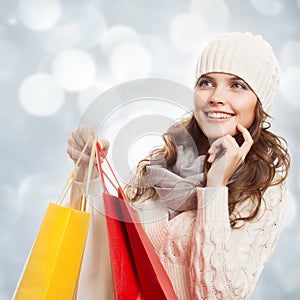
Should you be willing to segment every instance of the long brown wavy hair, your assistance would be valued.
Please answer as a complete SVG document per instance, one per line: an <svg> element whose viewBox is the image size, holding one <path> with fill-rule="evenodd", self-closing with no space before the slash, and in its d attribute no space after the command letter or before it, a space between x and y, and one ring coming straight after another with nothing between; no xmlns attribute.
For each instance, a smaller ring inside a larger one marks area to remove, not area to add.
<svg viewBox="0 0 300 300"><path fill-rule="evenodd" d="M263 195L267 188L272 185L280 184L286 179L290 165L290 159L285 140L269 131L270 124L267 120L269 116L263 109L260 101L257 101L255 112L256 116L254 121L249 130L254 142L243 163L234 174L228 184L229 196L228 206L231 226L234 228L238 221L250 221L257 215L263 200ZM126 193L130 201L139 201L141 198L146 199L158 199L155 189L148 183L146 175L146 167L155 164L163 164L167 168L171 167L175 164L177 157L176 145L183 145L187 142L187 134L189 134L197 148L200 156L200 150L204 142L208 143L207 138L199 127L197 121L192 113L190 116L171 126L165 134L163 134L164 146L151 152L148 157L139 162L136 170L136 174L125 188ZM252 201L252 209L248 216L241 216L236 212L235 208L238 203L241 203L249 199ZM243 138L240 133L234 137L240 146L243 142ZM205 178L210 166L206 161L204 168L204 172ZM275 178L276 172L280 172L281 176ZM205 183L198 185L205 186Z"/></svg>

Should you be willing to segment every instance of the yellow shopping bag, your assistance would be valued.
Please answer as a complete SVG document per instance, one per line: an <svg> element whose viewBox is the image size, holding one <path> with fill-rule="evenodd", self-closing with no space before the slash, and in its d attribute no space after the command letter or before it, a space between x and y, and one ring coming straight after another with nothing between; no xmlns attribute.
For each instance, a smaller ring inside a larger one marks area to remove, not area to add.
<svg viewBox="0 0 300 300"><path fill-rule="evenodd" d="M62 299L67 300L76 299L77 286L90 220L90 213L66 207L56 204L50 203L46 212L36 239L30 254L13 299L20 300L39 300L50 299L48 300ZM63 199L75 180L81 155L60 197L60 201ZM87 146L91 140L88 139ZM86 150L86 146L82 152Z"/></svg>
<svg viewBox="0 0 300 300"><path fill-rule="evenodd" d="M71 299L76 295L77 283L81 265L90 218L90 214L69 208L50 203L47 210L32 250L15 298L19 300L62 299Z"/></svg>

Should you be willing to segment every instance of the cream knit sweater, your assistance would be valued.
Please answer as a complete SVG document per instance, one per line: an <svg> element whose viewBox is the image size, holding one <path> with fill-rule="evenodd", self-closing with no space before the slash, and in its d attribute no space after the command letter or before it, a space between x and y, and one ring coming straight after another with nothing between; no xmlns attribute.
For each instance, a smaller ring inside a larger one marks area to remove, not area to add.
<svg viewBox="0 0 300 300"><path fill-rule="evenodd" d="M144 223L144 227L154 247L172 282L179 299L185 300L192 299L203 299L207 300L218 299L233 300L240 299L248 299L253 291L256 283L264 267L274 250L282 228L285 203L284 198L284 184L270 187L264 195L264 203L255 221L248 222L238 229L231 229L229 221L228 204L228 187L216 188L197 188L198 210L183 212L169 221L167 211L163 212L163 208L156 205L152 202L139 207L140 215ZM250 201L238 208L240 214L244 216L251 205Z"/></svg>
<svg viewBox="0 0 300 300"><path fill-rule="evenodd" d="M158 201L148 201L133 205L137 208L145 230L170 278L179 300L200 299L210 300L215 299L235 300L249 298L264 267L274 250L283 226L283 218L285 209L284 190L284 184L269 187L264 196L264 202L257 217L254 221L248 222L238 229L231 229L229 221L228 204L228 191L227 187L217 188L197 188L198 210L184 211L169 221L168 212ZM91 190L94 197L101 192L101 184L99 179L91 181ZM237 208L240 214L245 215L251 205L250 201ZM72 192L78 195L80 187L77 183Z"/></svg>

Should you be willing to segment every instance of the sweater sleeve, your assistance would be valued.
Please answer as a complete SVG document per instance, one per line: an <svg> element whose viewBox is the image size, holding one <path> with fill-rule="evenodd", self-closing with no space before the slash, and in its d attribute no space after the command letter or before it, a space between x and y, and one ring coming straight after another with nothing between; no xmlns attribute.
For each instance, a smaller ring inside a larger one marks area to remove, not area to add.
<svg viewBox="0 0 300 300"><path fill-rule="evenodd" d="M190 268L191 288L193 295L193 299L248 299L253 291L256 283L266 263L272 254L277 243L283 225L285 208L284 193L285 189L283 184L272 186L265 192L263 199L261 208L257 217L253 221L244 223L241 227L232 229L229 222L228 201L228 191L227 187L212 188L198 188L197 192L198 198L198 208L193 237L194 242L191 249L191 263ZM238 212L242 215L249 209L250 201L248 201L248 206L240 207Z"/></svg>

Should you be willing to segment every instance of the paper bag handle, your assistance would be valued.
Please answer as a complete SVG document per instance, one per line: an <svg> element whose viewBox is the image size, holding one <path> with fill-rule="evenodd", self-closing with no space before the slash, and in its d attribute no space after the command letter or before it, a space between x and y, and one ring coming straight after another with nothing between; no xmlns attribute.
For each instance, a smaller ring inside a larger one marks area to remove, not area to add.
<svg viewBox="0 0 300 300"><path fill-rule="evenodd" d="M90 136L87 140L85 145L82 150L77 160L75 165L68 178L66 183L63 188L60 194L56 203L59 205L61 205L65 198L71 187L74 183L77 177L77 176L79 169L78 167L80 163L84 153L90 143L93 139L93 136Z"/></svg>
<svg viewBox="0 0 300 300"><path fill-rule="evenodd" d="M83 211L87 210L86 209L87 197L89 193L90 184L92 173L96 158L96 148L97 138L94 138L90 155L90 158L88 166L85 169L83 185L83 190L80 205L80 209Z"/></svg>
<svg viewBox="0 0 300 300"><path fill-rule="evenodd" d="M100 143L98 141L96 144L96 156L97 168L103 185L104 193L105 193L109 194L108 189L106 184L106 180L108 180L115 190L120 194L121 194L122 198L127 200L127 198L110 164L106 157L106 155ZM104 170L101 161L101 155L102 155L106 162L112 175L115 182L113 182L113 181Z"/></svg>

